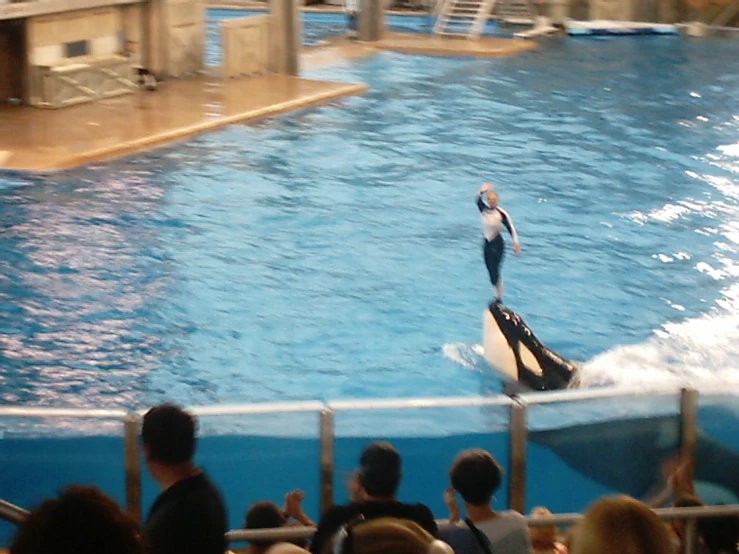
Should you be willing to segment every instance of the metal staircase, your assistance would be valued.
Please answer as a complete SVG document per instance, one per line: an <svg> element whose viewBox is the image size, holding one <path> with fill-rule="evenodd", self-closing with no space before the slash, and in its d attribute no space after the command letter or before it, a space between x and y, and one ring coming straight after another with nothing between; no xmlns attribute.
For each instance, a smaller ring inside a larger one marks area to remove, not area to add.
<svg viewBox="0 0 739 554"><path fill-rule="evenodd" d="M475 39L479 38L496 3L496 0L443 0L440 4L433 33L445 36L464 36Z"/></svg>
<svg viewBox="0 0 739 554"><path fill-rule="evenodd" d="M514 24L533 24L535 19L536 13L532 0L498 0L493 14L502 21Z"/></svg>

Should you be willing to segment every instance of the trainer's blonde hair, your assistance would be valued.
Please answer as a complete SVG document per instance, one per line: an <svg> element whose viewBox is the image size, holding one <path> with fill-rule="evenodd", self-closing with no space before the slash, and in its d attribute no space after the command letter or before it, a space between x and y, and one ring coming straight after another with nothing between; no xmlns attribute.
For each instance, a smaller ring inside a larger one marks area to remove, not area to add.
<svg viewBox="0 0 739 554"><path fill-rule="evenodd" d="M583 518L577 526L573 535L570 554L674 554L674 549L666 526L647 505L629 496L623 495L616 495L601 498L590 505L586 511Z"/></svg>

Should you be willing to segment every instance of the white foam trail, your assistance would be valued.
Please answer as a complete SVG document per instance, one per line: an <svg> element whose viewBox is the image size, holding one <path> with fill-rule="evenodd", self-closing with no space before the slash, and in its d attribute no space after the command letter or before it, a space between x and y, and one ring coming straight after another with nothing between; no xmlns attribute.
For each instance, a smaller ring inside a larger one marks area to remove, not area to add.
<svg viewBox="0 0 739 554"><path fill-rule="evenodd" d="M445 357L469 369L477 368L479 363L483 360L483 348L481 344L451 343L443 344L442 351Z"/></svg>
<svg viewBox="0 0 739 554"><path fill-rule="evenodd" d="M581 364L578 374L576 388L586 388L602 386L662 390L669 388L674 389L687 386L696 388L728 386L732 388L739 386L739 316L735 303L729 296L723 304L725 308L733 308L716 315L707 315L674 323L666 323L647 340L641 343L617 346ZM482 344L448 343L443 346L443 356L469 369L476 369L485 367Z"/></svg>
<svg viewBox="0 0 739 554"><path fill-rule="evenodd" d="M640 344L617 346L583 364L579 373L580 388L603 385L656 388L691 386L739 385L739 351L736 347L739 342L739 316L735 315L707 316L664 325L653 337Z"/></svg>

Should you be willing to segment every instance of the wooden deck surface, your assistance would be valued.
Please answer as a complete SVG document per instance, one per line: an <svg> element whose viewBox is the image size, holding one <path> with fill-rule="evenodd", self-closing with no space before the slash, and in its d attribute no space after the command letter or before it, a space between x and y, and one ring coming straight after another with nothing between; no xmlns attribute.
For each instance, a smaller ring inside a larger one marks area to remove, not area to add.
<svg viewBox="0 0 739 554"><path fill-rule="evenodd" d="M29 170L43 170L65 168L113 157L180 139L229 124L281 113L347 95L363 93L367 88L365 84L328 82L276 75L267 75L230 81L205 77L199 77L165 82L154 93L142 90L133 94L56 110L50 110L21 106L0 105L0 169Z"/></svg>
<svg viewBox="0 0 739 554"><path fill-rule="evenodd" d="M227 125L282 113L348 95L361 94L367 90L366 84L330 82L276 75L230 80L203 76L165 82L154 92L140 91L130 95L54 110L4 105L0 105L0 169L37 171L66 168L126 154L178 140ZM306 70L343 60L374 55L379 50L393 50L418 54L492 56L510 55L536 46L534 41L486 37L476 40L442 37L417 33L388 33L379 42L363 43L339 37L328 40L323 46L306 49L301 53L301 67Z"/></svg>

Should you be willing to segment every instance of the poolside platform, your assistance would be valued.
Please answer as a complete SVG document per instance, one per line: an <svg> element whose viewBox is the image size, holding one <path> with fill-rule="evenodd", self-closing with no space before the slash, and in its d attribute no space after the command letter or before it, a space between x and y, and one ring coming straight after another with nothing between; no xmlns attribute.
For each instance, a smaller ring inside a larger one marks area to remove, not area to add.
<svg viewBox="0 0 739 554"><path fill-rule="evenodd" d="M267 117L350 95L363 94L369 87L365 84L321 81L271 74L249 78L229 80L214 76L203 76L163 82L155 92L140 90L133 94L52 110L21 106L0 105L0 170L41 171L67 168L124 155L180 140L231 124ZM304 71L339 61L370 56L383 49L418 54L494 57L509 55L536 47L532 41L491 37L472 40L411 33L389 33L379 42L365 43L341 37L330 39L321 46L303 49L299 63Z"/></svg>
<svg viewBox="0 0 739 554"><path fill-rule="evenodd" d="M477 40L472 40L462 37L453 37L414 33L401 33L387 32L381 40L371 44L379 49L418 54L491 57L512 55L536 47L536 43L523 39L482 36Z"/></svg>
<svg viewBox="0 0 739 554"><path fill-rule="evenodd" d="M133 94L55 110L46 110L22 106L0 105L0 169L37 171L67 168L114 157L175 141L231 124L274 115L350 95L363 94L368 88L366 84L329 82L277 75L265 75L245 79L231 80L209 77L198 77L164 82L155 92L140 90Z"/></svg>

